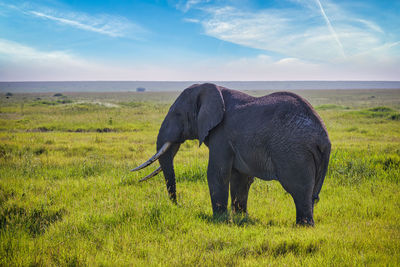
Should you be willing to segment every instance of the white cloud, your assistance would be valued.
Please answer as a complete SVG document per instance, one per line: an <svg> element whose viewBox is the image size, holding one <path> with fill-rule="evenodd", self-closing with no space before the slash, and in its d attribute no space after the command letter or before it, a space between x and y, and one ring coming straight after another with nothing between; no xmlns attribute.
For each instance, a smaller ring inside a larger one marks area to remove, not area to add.
<svg viewBox="0 0 400 267"><path fill-rule="evenodd" d="M60 17L57 17L39 12L35 11L28 12L38 17L50 20L55 21L62 24L71 26L80 29L94 32L111 36L112 37L120 37L124 35L122 31L119 27L115 27L115 25L106 24L100 25L93 23L89 23L87 22L85 23L78 20L74 20Z"/></svg>
<svg viewBox="0 0 400 267"><path fill-rule="evenodd" d="M189 78L185 76L187 69L184 65L169 66L156 64L134 63L131 65L125 65L114 62L96 62L88 60L64 51L42 51L26 45L4 39L0 39L0 81L69 81L92 80L184 80Z"/></svg>
<svg viewBox="0 0 400 267"><path fill-rule="evenodd" d="M312 1L296 0L290 0L300 6L296 9L269 9L246 11L230 6L219 7L211 6L201 8L208 16L200 21L207 35L226 41L244 46L263 50L276 52L288 57L292 57L321 62L332 62L341 61L346 57L351 58L360 54L372 53L375 48L384 46L387 42L385 32L373 21L357 17L339 6L328 1L324 1L322 6L319 0Z"/></svg>
<svg viewBox="0 0 400 267"><path fill-rule="evenodd" d="M183 11L183 12L187 12L194 7L200 4L208 3L212 0L181 0L176 6L176 8Z"/></svg>
<svg viewBox="0 0 400 267"><path fill-rule="evenodd" d="M16 11L22 14L58 23L58 24L96 33L114 37L129 37L134 39L138 39L135 35L147 32L144 28L130 21L124 17L104 14L89 15L85 13L79 12L64 11L62 12L41 6L28 4L23 4L19 6L4 4L0 2L0 6L10 10Z"/></svg>
<svg viewBox="0 0 400 267"><path fill-rule="evenodd" d="M32 81L49 80L73 80L98 79L102 75L107 74L108 69L100 64L95 64L64 51L43 51L12 41L0 39L0 80Z"/></svg>
<svg viewBox="0 0 400 267"><path fill-rule="evenodd" d="M16 42L13 42L8 40L0 39L0 56L4 55L14 60L72 60L72 56L65 52L58 51L48 52L43 52L36 50L33 48L28 46L22 45Z"/></svg>
<svg viewBox="0 0 400 267"><path fill-rule="evenodd" d="M383 34L384 32L378 25L371 21L369 21L362 19L356 19L354 20L363 24L372 30L379 33Z"/></svg>
<svg viewBox="0 0 400 267"><path fill-rule="evenodd" d="M183 19L185 22L194 23L200 23L200 20L191 18L185 18Z"/></svg>
<svg viewBox="0 0 400 267"><path fill-rule="evenodd" d="M267 81L286 80L398 80L398 72L399 66L398 61L394 60L390 61L384 60L370 64L362 59L356 60L346 64L315 63L295 58L284 58L274 62L269 56L264 55L260 55L255 57L237 59L226 62L211 60L205 60L196 66L182 70L181 74L189 80L227 80Z"/></svg>
<svg viewBox="0 0 400 267"><path fill-rule="evenodd" d="M33 78L36 80L33 76L38 75L37 79L40 80L41 76L45 75L47 76L51 73L60 68L60 66L73 67L77 67L83 63L81 62L65 52L60 51L44 52L36 50L34 48L11 41L0 39L0 80L22 80L26 79L29 80Z"/></svg>
<svg viewBox="0 0 400 267"><path fill-rule="evenodd" d="M213 59L205 59L192 64L188 62L162 64L133 63L129 65L115 65L115 63L106 63L92 62L65 51L42 51L16 42L0 39L0 81L36 81L51 80L55 81L82 80L206 80L296 80L335 80L339 79L344 80L398 80L398 73L399 65L398 60L391 57L380 57L371 64L366 58L361 55L356 57L345 65L341 64L316 63L293 57L284 58L276 61L268 55L262 54L255 57L244 57L228 61ZM400 42L387 45L395 49L400 46ZM387 46L376 49L387 51Z"/></svg>

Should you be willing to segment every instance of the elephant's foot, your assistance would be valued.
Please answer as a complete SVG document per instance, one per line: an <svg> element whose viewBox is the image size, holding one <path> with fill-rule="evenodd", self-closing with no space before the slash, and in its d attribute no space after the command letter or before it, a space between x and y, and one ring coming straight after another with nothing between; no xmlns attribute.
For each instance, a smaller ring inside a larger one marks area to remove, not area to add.
<svg viewBox="0 0 400 267"><path fill-rule="evenodd" d="M213 220L217 222L224 222L229 220L229 215L227 211L221 211L217 212L213 212Z"/></svg>
<svg viewBox="0 0 400 267"><path fill-rule="evenodd" d="M241 216L243 215L247 215L247 210L245 209L240 208L236 207L232 207L232 213L236 215L241 215Z"/></svg>
<svg viewBox="0 0 400 267"><path fill-rule="evenodd" d="M169 194L169 197L173 204L177 204L177 198L176 193L171 193L173 194Z"/></svg>
<svg viewBox="0 0 400 267"><path fill-rule="evenodd" d="M234 200L231 206L232 212L232 213L237 214L246 214L247 212L247 203L241 203L238 201Z"/></svg>
<svg viewBox="0 0 400 267"><path fill-rule="evenodd" d="M314 221L312 217L311 218L303 217L299 217L301 218L296 218L296 224L299 226L314 226Z"/></svg>

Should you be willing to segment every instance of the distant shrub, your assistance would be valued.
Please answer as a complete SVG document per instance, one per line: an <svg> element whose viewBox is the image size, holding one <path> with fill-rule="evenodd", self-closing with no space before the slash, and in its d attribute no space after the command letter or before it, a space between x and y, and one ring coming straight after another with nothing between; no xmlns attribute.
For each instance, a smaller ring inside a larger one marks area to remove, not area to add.
<svg viewBox="0 0 400 267"><path fill-rule="evenodd" d="M33 103L33 106L40 105L54 106L57 105L62 104L66 104L73 103L73 101L65 98L56 100L57 101L41 100L39 97L38 99L37 97L36 102Z"/></svg>
<svg viewBox="0 0 400 267"><path fill-rule="evenodd" d="M57 100L57 103L64 104L74 103L73 102L73 101L69 99L64 99L60 100Z"/></svg>
<svg viewBox="0 0 400 267"><path fill-rule="evenodd" d="M394 114L390 116L390 119L393 120L400 120L400 114L398 113L396 114Z"/></svg>
<svg viewBox="0 0 400 267"><path fill-rule="evenodd" d="M379 107L375 107L363 110L352 112L352 114L356 114L365 116L371 118L384 118L394 120L400 120L400 114L395 112L393 109L385 106L377 106Z"/></svg>
<svg viewBox="0 0 400 267"><path fill-rule="evenodd" d="M393 112L394 110L388 107L382 106L378 106L380 107L376 107L368 109L368 111L375 112Z"/></svg>
<svg viewBox="0 0 400 267"><path fill-rule="evenodd" d="M10 92L7 92L6 95L8 97L10 97L14 95Z"/></svg>
<svg viewBox="0 0 400 267"><path fill-rule="evenodd" d="M107 132L112 132L116 131L112 129L105 127L107 128L98 128L97 127L96 132L100 133Z"/></svg>
<svg viewBox="0 0 400 267"><path fill-rule="evenodd" d="M56 97L60 97L64 95L61 93L57 93L52 96Z"/></svg>
<svg viewBox="0 0 400 267"><path fill-rule="evenodd" d="M55 101L54 101L40 100L42 101L38 101L37 104L46 105L55 105L59 104Z"/></svg>

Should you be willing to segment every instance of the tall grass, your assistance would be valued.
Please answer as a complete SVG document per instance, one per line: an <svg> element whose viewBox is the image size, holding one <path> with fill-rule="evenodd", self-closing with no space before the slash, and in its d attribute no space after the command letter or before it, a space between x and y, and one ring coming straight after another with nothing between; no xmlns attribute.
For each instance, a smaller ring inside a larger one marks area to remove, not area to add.
<svg viewBox="0 0 400 267"><path fill-rule="evenodd" d="M221 266L232 265L388 265L395 266L400 264L400 183L400 123L397 118L400 106L396 91L345 91L345 97L330 91L301 91L313 103L326 123L333 145L328 173L320 195L321 200L315 207L315 228L296 227L295 222L295 207L292 199L276 181L266 182L256 179L250 190L248 207L249 215L230 214L223 218L213 218L206 176L208 152L205 146L198 148L198 141L189 141L183 144L175 160L177 182L178 204L174 205L168 199L162 174L145 183L138 183L139 179L156 168L152 166L138 173L130 173L129 169L141 163L155 152L155 140L159 126L172 100L177 95L133 94L67 94L60 100L52 95L14 95L6 100L4 95L0 95L0 265L113 265Z"/></svg>

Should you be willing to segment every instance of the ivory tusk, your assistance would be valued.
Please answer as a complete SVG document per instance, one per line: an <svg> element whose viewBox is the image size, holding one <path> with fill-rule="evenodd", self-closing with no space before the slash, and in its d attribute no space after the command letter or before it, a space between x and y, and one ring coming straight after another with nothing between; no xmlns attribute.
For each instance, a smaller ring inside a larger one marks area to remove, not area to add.
<svg viewBox="0 0 400 267"><path fill-rule="evenodd" d="M131 170L132 171L137 171L144 168L148 166L158 159L159 157L165 153L172 144L171 142L166 142L160 149L157 153L144 163L137 167Z"/></svg>
<svg viewBox="0 0 400 267"><path fill-rule="evenodd" d="M147 180L155 176L162 171L161 167L158 167L157 169L150 174L138 181L141 182L142 182Z"/></svg>

